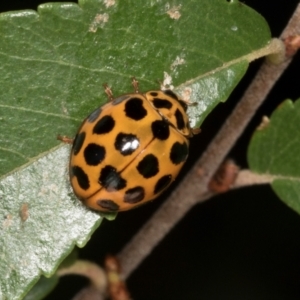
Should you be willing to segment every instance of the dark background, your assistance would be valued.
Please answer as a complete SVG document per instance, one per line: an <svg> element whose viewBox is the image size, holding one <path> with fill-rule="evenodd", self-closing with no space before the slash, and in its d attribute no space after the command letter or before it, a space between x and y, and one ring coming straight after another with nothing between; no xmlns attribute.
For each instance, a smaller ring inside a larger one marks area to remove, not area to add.
<svg viewBox="0 0 300 300"><path fill-rule="evenodd" d="M137 300L184 299L191 300L240 299L287 300L300 299L300 216L283 204L268 186L261 186L237 190L214 198L193 208L185 217L165 238L162 242L132 275L127 282L133 299ZM117 254L159 206L164 199L160 199L133 211L119 214L114 222L104 221L85 248L79 250L80 259L88 259L101 264L107 253ZM300 97L299 78L300 55L297 55L292 65L287 70L274 89L230 154L243 169L247 167L246 150L253 131L260 122L263 115L269 115L286 97L295 100ZM218 106L202 124L202 133L192 140L190 159L183 170L179 179L184 176L215 134L241 96L261 63L257 61L251 65L246 75L226 103ZM268 0L249 0L243 2L263 15L269 24L274 37L279 36L289 19L299 0L278 1ZM82 287L88 283L86 279L76 276L68 276L61 279L57 288L46 299L70 299ZM48 1L20 0L0 1L0 12L25 9L36 9L38 5Z"/></svg>

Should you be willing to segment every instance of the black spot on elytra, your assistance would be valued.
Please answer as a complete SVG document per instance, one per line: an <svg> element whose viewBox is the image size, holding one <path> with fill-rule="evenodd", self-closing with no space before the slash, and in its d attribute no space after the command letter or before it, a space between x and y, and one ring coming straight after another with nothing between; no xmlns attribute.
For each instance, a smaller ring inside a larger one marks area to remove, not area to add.
<svg viewBox="0 0 300 300"><path fill-rule="evenodd" d="M96 201L96 202L98 206L104 209L106 209L110 211L114 212L119 210L119 205L114 202L114 201L107 199L103 199L101 200L102 199Z"/></svg>
<svg viewBox="0 0 300 300"><path fill-rule="evenodd" d="M126 116L132 119L137 121L143 119L147 114L147 110L144 108L142 99L137 98L132 98L128 100L125 105L125 112Z"/></svg>
<svg viewBox="0 0 300 300"><path fill-rule="evenodd" d="M158 93L159 92L150 92L150 95L154 97L157 97Z"/></svg>
<svg viewBox="0 0 300 300"><path fill-rule="evenodd" d="M70 174L71 176L75 176L77 179L79 185L83 190L87 190L90 186L89 181L89 179L86 173L78 166L73 166L71 169Z"/></svg>
<svg viewBox="0 0 300 300"><path fill-rule="evenodd" d="M139 140L136 135L131 134L119 133L116 138L114 145L116 150L117 150L124 156L132 154L139 146L140 144Z"/></svg>
<svg viewBox="0 0 300 300"><path fill-rule="evenodd" d="M169 90L164 90L163 93L178 101L178 97L177 96L173 91Z"/></svg>
<svg viewBox="0 0 300 300"><path fill-rule="evenodd" d="M132 188L127 190L125 193L124 198L124 202L128 203L133 204L137 203L143 200L145 196L145 192L144 188L143 188L139 186Z"/></svg>
<svg viewBox="0 0 300 300"><path fill-rule="evenodd" d="M138 172L145 178L150 178L156 175L159 171L159 163L157 158L152 154L148 154L140 161L137 167Z"/></svg>
<svg viewBox="0 0 300 300"><path fill-rule="evenodd" d="M154 98L153 101L152 100L154 106L158 109L162 108L171 109L172 105L173 104L169 101L164 99Z"/></svg>
<svg viewBox="0 0 300 300"><path fill-rule="evenodd" d="M176 165L179 164L187 159L188 153L188 145L185 143L182 144L178 142L175 142L172 147L170 153L170 159L172 162L172 163Z"/></svg>
<svg viewBox="0 0 300 300"><path fill-rule="evenodd" d="M114 191L123 189L126 185L127 184L126 180L122 178L120 174L117 172L116 168L113 167L109 165L102 168L102 169L100 173L99 182L99 183L109 191Z"/></svg>
<svg viewBox="0 0 300 300"><path fill-rule="evenodd" d="M112 117L107 115L107 116L102 117L95 125L93 129L93 133L98 134L104 134L108 133L113 129L115 125L115 121Z"/></svg>
<svg viewBox="0 0 300 300"><path fill-rule="evenodd" d="M100 115L102 111L102 108L100 107L98 108L94 111L87 117L87 121L91 123L95 121Z"/></svg>
<svg viewBox="0 0 300 300"><path fill-rule="evenodd" d="M179 109L176 109L175 115L177 127L179 130L183 129L185 126L184 119L182 114Z"/></svg>
<svg viewBox="0 0 300 300"><path fill-rule="evenodd" d="M86 136L85 132L80 132L82 133L77 134L74 140L73 145L73 154L76 155L80 152L81 149L84 142Z"/></svg>
<svg viewBox="0 0 300 300"><path fill-rule="evenodd" d="M92 143L91 143L87 145L87 146L84 150L84 156L85 160L88 165L96 166L102 162L105 157L106 152L104 147L100 145Z"/></svg>
<svg viewBox="0 0 300 300"><path fill-rule="evenodd" d="M154 137L160 140L164 140L168 139L168 138L170 134L169 124L164 120L156 120L151 124L152 132Z"/></svg>
<svg viewBox="0 0 300 300"><path fill-rule="evenodd" d="M124 101L129 98L131 97L128 95L121 95L123 96L119 96L119 97L114 99L111 103L112 105L116 105Z"/></svg>
<svg viewBox="0 0 300 300"><path fill-rule="evenodd" d="M157 194L164 190L167 186L171 183L172 177L171 175L166 175L162 177L161 177L157 182L154 189L154 194Z"/></svg>

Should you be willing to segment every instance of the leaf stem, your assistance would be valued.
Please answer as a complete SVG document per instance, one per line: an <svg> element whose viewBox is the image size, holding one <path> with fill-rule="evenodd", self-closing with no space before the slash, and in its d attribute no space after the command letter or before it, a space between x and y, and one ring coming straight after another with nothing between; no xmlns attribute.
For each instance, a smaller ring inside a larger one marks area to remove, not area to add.
<svg viewBox="0 0 300 300"><path fill-rule="evenodd" d="M75 263L68 267L65 267L61 268L57 271L57 275L59 276L70 275L74 275L74 274L83 276L88 277L93 287L97 289L99 293L105 293L107 288L107 278L105 273L103 269L98 266L98 265L88 261L84 260L76 260Z"/></svg>
<svg viewBox="0 0 300 300"><path fill-rule="evenodd" d="M251 62L262 57L268 56L270 55L275 56L279 56L281 59L284 55L285 51L285 46L283 41L279 39L275 38L273 38L267 46L263 48L257 50L245 56L245 59L249 62ZM281 62L280 59L279 62Z"/></svg>
<svg viewBox="0 0 300 300"><path fill-rule="evenodd" d="M213 194L207 190L207 184L232 147L243 131L278 79L293 59L289 57L279 64L271 64L267 61L263 64L261 68L232 113L201 157L196 163L190 172L184 179L180 185L161 206L118 255L122 266L124 278L128 277L138 266L146 256L150 254L152 250L187 212L196 204L206 200ZM300 6L299 4L294 13L287 26L281 35L281 39L285 39L289 36L299 34L300 30Z"/></svg>
<svg viewBox="0 0 300 300"><path fill-rule="evenodd" d="M253 172L249 170L241 170L238 174L238 175L234 184L232 187L232 189L242 188L242 187L255 185L262 184L269 184L277 177L265 174L258 174Z"/></svg>

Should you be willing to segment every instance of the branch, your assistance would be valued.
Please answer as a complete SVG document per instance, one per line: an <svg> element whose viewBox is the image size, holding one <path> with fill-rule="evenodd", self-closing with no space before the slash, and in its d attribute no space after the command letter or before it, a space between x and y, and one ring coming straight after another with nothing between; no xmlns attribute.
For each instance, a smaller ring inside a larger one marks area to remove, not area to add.
<svg viewBox="0 0 300 300"><path fill-rule="evenodd" d="M287 58L285 61L277 65L272 65L266 61L262 66L251 84L238 104L221 129L202 156L196 163L190 172L184 179L180 185L162 205L125 247L118 256L120 260L123 270L123 274L125 278L129 276L152 250L186 213L196 204L204 201L210 197L212 193L208 191L207 186L208 182L224 159L243 131L278 79L290 63L292 58ZM283 39L300 33L300 5L299 5L280 38Z"/></svg>

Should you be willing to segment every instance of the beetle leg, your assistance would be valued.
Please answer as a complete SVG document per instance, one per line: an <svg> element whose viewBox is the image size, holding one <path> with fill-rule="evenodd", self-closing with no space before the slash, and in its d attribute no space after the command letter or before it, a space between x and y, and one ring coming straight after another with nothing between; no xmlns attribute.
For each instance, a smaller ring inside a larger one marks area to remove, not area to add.
<svg viewBox="0 0 300 300"><path fill-rule="evenodd" d="M139 83L134 76L133 78L132 76L132 83L135 93L139 93L139 89L138 86L139 88Z"/></svg>
<svg viewBox="0 0 300 300"><path fill-rule="evenodd" d="M111 101L115 98L113 98L113 94L111 88L105 83L104 85L103 83L104 90L107 95L109 99L109 101Z"/></svg>
<svg viewBox="0 0 300 300"><path fill-rule="evenodd" d="M74 141L75 140L66 136L64 136L58 135L57 138L57 140L59 140L67 144L73 144Z"/></svg>

